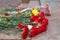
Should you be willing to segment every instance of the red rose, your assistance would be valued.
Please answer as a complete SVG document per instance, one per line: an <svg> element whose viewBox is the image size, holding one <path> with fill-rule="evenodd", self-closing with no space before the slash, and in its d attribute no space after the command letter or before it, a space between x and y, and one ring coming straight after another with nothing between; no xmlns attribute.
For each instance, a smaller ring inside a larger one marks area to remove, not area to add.
<svg viewBox="0 0 60 40"><path fill-rule="evenodd" d="M40 26L38 29L37 33L39 34L46 31L47 28L43 26Z"/></svg>
<svg viewBox="0 0 60 40"><path fill-rule="evenodd" d="M18 28L20 29L24 26L22 24L18 24Z"/></svg>
<svg viewBox="0 0 60 40"><path fill-rule="evenodd" d="M22 35L21 35L23 39L26 39L28 35L28 27L26 26L24 26L24 29Z"/></svg>
<svg viewBox="0 0 60 40"><path fill-rule="evenodd" d="M37 29L33 26L30 33L30 37L32 37L36 36L37 32Z"/></svg>

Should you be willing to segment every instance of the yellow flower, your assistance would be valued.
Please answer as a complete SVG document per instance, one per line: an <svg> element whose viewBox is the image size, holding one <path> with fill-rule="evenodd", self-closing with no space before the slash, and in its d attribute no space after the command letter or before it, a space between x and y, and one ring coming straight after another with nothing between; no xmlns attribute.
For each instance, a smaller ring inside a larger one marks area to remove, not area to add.
<svg viewBox="0 0 60 40"><path fill-rule="evenodd" d="M38 11L35 7L32 11L32 13L36 16L37 16L39 12Z"/></svg>

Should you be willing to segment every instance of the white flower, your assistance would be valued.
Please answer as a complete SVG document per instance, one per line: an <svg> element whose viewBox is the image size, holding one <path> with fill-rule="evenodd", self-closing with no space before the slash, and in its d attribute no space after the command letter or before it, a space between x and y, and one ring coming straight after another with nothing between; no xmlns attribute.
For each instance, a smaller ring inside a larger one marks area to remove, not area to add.
<svg viewBox="0 0 60 40"><path fill-rule="evenodd" d="M33 26L32 25L28 25L29 30L31 30Z"/></svg>

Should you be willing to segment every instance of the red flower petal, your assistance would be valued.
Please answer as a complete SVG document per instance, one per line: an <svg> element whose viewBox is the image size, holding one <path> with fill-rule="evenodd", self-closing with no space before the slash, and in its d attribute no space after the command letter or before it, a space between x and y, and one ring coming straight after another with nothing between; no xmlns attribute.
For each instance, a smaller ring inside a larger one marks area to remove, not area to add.
<svg viewBox="0 0 60 40"><path fill-rule="evenodd" d="M28 35L28 32L26 31L24 31L21 36L23 39L26 39Z"/></svg>
<svg viewBox="0 0 60 40"><path fill-rule="evenodd" d="M35 21L36 23L36 27L38 25L39 21L39 19L36 19Z"/></svg>
<svg viewBox="0 0 60 40"><path fill-rule="evenodd" d="M48 25L48 20L49 19L45 18L46 25Z"/></svg>
<svg viewBox="0 0 60 40"><path fill-rule="evenodd" d="M22 36L23 40L24 38L25 40L28 35L28 27L26 26L24 26L24 30L21 36Z"/></svg>
<svg viewBox="0 0 60 40"><path fill-rule="evenodd" d="M47 27L46 22L41 22L41 25L46 27L46 25Z"/></svg>
<svg viewBox="0 0 60 40"><path fill-rule="evenodd" d="M40 23L41 25L46 27L48 24L48 19L47 18L43 19Z"/></svg>
<svg viewBox="0 0 60 40"><path fill-rule="evenodd" d="M30 33L30 37L32 37L36 36L37 32L37 29L33 26Z"/></svg>
<svg viewBox="0 0 60 40"><path fill-rule="evenodd" d="M39 17L44 17L44 12L40 12L39 15Z"/></svg>
<svg viewBox="0 0 60 40"><path fill-rule="evenodd" d="M32 31L33 31L37 30L35 26L33 26L31 30Z"/></svg>
<svg viewBox="0 0 60 40"><path fill-rule="evenodd" d="M48 19L45 18L41 24L45 26L49 25L48 24Z"/></svg>
<svg viewBox="0 0 60 40"><path fill-rule="evenodd" d="M33 22L34 21L33 18L30 18L30 22Z"/></svg>
<svg viewBox="0 0 60 40"><path fill-rule="evenodd" d="M35 33L34 32L30 32L30 37L34 37L35 35Z"/></svg>
<svg viewBox="0 0 60 40"><path fill-rule="evenodd" d="M18 28L20 29L24 26L22 24L18 24Z"/></svg>
<svg viewBox="0 0 60 40"><path fill-rule="evenodd" d="M35 21L37 26L39 21L38 16L32 16L32 18L30 18L30 22L31 22Z"/></svg>
<svg viewBox="0 0 60 40"><path fill-rule="evenodd" d="M39 34L46 31L48 29L46 27L42 26L39 28L38 29L37 33L38 31L38 35Z"/></svg>
<svg viewBox="0 0 60 40"><path fill-rule="evenodd" d="M28 27L29 26L24 26L24 31L28 32L27 31L29 30Z"/></svg>
<svg viewBox="0 0 60 40"><path fill-rule="evenodd" d="M44 12L40 12L38 16L42 19L46 18L45 17Z"/></svg>

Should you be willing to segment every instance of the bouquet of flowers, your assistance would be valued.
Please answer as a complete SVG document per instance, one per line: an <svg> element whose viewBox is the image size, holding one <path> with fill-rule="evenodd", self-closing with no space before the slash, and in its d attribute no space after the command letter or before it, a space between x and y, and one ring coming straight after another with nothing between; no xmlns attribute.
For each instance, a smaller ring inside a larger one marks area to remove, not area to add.
<svg viewBox="0 0 60 40"><path fill-rule="evenodd" d="M36 9L34 8L30 11L32 11L30 15L30 17L27 21L28 23L25 25L21 23L18 24L18 28L21 29L23 29L22 38L24 39L29 35L31 38L41 33L46 31L47 29L48 21L49 20L45 17L44 12L40 12ZM29 21L30 22L28 22L28 21Z"/></svg>
<svg viewBox="0 0 60 40"><path fill-rule="evenodd" d="M0 15L0 29L4 30L3 29L12 29L12 28L14 29L14 28L16 29L17 27L18 29L23 30L21 36L23 39L26 39L27 36L31 37L31 38L41 33L44 32L47 30L47 25L48 25L48 19L45 17L44 12L40 11L35 8L31 8L31 10L26 10L26 11L25 10L21 11L21 13L15 12L15 11L17 11L16 9L14 12L13 12L9 10L10 12L5 12L5 13L3 13L2 15ZM18 14L17 16L16 14ZM12 12L12 13L11 12ZM9 14L10 13L10 14ZM15 14L14 13L15 13ZM12 14L12 15L11 15Z"/></svg>

